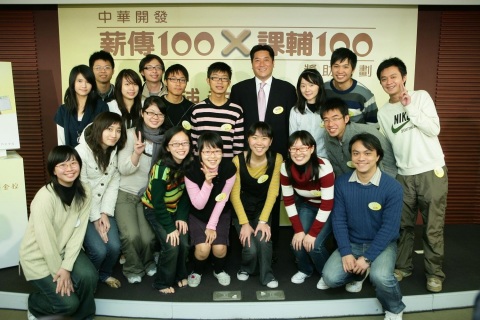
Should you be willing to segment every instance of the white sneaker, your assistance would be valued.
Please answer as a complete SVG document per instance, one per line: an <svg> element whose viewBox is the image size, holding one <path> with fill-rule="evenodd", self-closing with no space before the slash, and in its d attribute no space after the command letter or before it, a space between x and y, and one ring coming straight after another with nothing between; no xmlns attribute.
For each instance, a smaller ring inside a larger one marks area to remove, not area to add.
<svg viewBox="0 0 480 320"><path fill-rule="evenodd" d="M324 290L326 290L330 288L325 282L324 283L323 277L321 277L317 284L317 289Z"/></svg>
<svg viewBox="0 0 480 320"><path fill-rule="evenodd" d="M151 277L152 276L153 276L157 273L157 269L155 264L151 264L151 267L148 269L147 270L146 274Z"/></svg>
<svg viewBox="0 0 480 320"><path fill-rule="evenodd" d="M403 311L397 314L392 313L388 311L385 311L385 316L384 320L402 320Z"/></svg>
<svg viewBox="0 0 480 320"><path fill-rule="evenodd" d="M306 278L310 277L310 275L308 275L300 271L299 271L291 277L291 282L296 284L300 284L304 282Z"/></svg>
<svg viewBox="0 0 480 320"><path fill-rule="evenodd" d="M127 277L127 279L130 284L139 283L141 282L142 278L139 276L129 276L131 277Z"/></svg>
<svg viewBox="0 0 480 320"><path fill-rule="evenodd" d="M27 308L27 319L30 320L37 320L37 319Z"/></svg>
<svg viewBox="0 0 480 320"><path fill-rule="evenodd" d="M274 279L275 280L272 280L266 284L267 287L273 289L278 287L278 281Z"/></svg>
<svg viewBox="0 0 480 320"><path fill-rule="evenodd" d="M220 284L223 286L228 286L230 283L231 279L229 275L224 271L220 272L221 273L216 274L214 270L213 274L218 280L219 284Z"/></svg>
<svg viewBox="0 0 480 320"><path fill-rule="evenodd" d="M237 271L237 279L241 281L245 281L249 279L249 274L247 272L243 271L239 271L238 273Z"/></svg>
<svg viewBox="0 0 480 320"><path fill-rule="evenodd" d="M347 291L351 293L357 293L361 291L362 289L363 283L368 276L370 271L370 268L368 268L364 275L363 279L359 281L353 281L350 283L346 284L345 288L346 290Z"/></svg>
<svg viewBox="0 0 480 320"><path fill-rule="evenodd" d="M192 287L196 287L200 284L201 280L201 275L197 274L198 273L193 273L189 275L187 280L188 286Z"/></svg>
<svg viewBox="0 0 480 320"><path fill-rule="evenodd" d="M159 255L160 257L160 252L156 251L158 252L154 252L153 257L154 255L154 260L156 265L158 265Z"/></svg>

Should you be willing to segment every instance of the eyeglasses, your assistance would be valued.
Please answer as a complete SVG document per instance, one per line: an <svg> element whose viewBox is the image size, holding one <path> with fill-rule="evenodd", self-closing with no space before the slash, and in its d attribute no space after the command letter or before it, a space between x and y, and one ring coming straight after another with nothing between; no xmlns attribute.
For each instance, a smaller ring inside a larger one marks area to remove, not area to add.
<svg viewBox="0 0 480 320"><path fill-rule="evenodd" d="M188 81L184 78L166 78L170 81L174 83L180 83L184 84Z"/></svg>
<svg viewBox="0 0 480 320"><path fill-rule="evenodd" d="M96 71L101 71L101 70L105 71L109 71L113 69L111 66L94 66L94 68L92 68Z"/></svg>
<svg viewBox="0 0 480 320"><path fill-rule="evenodd" d="M210 76L210 80L216 82L220 81L223 82L229 82L230 80L229 78L225 77L212 76L211 78Z"/></svg>
<svg viewBox="0 0 480 320"><path fill-rule="evenodd" d="M145 114L149 117L156 117L160 119L165 118L165 115L161 113L150 112L148 111L144 111Z"/></svg>
<svg viewBox="0 0 480 320"><path fill-rule="evenodd" d="M58 168L62 170L62 171L66 171L68 169L75 169L79 167L79 163L76 161L72 161L70 162L64 162L56 165L56 168Z"/></svg>
<svg viewBox="0 0 480 320"><path fill-rule="evenodd" d="M168 145L174 148L179 148L180 146L184 147L188 147L190 144L190 142L186 141L182 142L177 142L171 143Z"/></svg>
<svg viewBox="0 0 480 320"><path fill-rule="evenodd" d="M155 66L148 65L143 68L144 70L153 71L154 69L158 71L162 71L163 70L162 66L159 65Z"/></svg>
<svg viewBox="0 0 480 320"><path fill-rule="evenodd" d="M295 154L296 152L300 152L302 153L306 152L311 148L313 147L311 146L304 146L300 147L292 147L288 149L290 153Z"/></svg>
<svg viewBox="0 0 480 320"><path fill-rule="evenodd" d="M337 122L345 118L341 117L334 117L330 119L325 119L324 117L323 121L325 124L330 123Z"/></svg>
<svg viewBox="0 0 480 320"><path fill-rule="evenodd" d="M222 150L203 150L201 153L206 156L208 157L209 156L213 156L211 155L217 156L221 156L222 154Z"/></svg>

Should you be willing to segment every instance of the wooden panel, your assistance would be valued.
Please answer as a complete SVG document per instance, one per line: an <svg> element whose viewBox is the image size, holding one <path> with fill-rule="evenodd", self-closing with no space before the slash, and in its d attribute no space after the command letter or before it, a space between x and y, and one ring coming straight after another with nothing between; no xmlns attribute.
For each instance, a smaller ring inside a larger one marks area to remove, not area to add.
<svg viewBox="0 0 480 320"><path fill-rule="evenodd" d="M35 30L34 16L31 10L10 10L2 9L0 13L0 60L12 62L12 68L21 148L17 152L23 157L26 185L27 203L28 207L31 201L38 190L47 180L44 162L42 115L40 104L40 97L37 54L37 48Z"/></svg>
<svg viewBox="0 0 480 320"><path fill-rule="evenodd" d="M479 164L480 154L480 61L478 53L480 52L480 13L479 9L471 11L442 11L441 20L436 84L435 101L442 127L440 137L449 171L449 188L446 223L480 223L480 168Z"/></svg>

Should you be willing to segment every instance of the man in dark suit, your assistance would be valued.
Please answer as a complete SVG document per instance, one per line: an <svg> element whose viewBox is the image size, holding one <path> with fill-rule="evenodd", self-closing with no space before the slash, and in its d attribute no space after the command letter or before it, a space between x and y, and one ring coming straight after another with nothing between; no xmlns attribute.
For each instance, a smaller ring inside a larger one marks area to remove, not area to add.
<svg viewBox="0 0 480 320"><path fill-rule="evenodd" d="M250 56L252 67L255 77L240 82L232 86L230 96L231 102L239 105L243 108L244 116L244 132L247 132L250 126L254 123L260 121L264 121L269 124L272 128L274 136L271 148L273 152L282 154L285 159L287 155L289 131L289 116L291 108L295 105L297 97L295 87L291 84L285 81L277 79L272 76L274 65L274 50L268 45L255 45L250 52ZM273 262L276 262L276 250L278 245L279 229L280 197L278 197L272 210L271 216L273 255ZM248 145L248 141L245 141L245 145Z"/></svg>
<svg viewBox="0 0 480 320"><path fill-rule="evenodd" d="M256 77L239 82L231 87L230 100L243 108L244 116L244 132L247 132L250 126L257 121L264 121L271 125L274 133L274 139L271 147L272 151L279 153L285 158L287 155L288 139L289 117L290 110L296 104L296 90L293 85L285 81L277 79L272 76L274 65L274 50L268 45L256 45L250 50L250 55L253 71ZM258 95L261 90L262 86L265 95L266 109L262 111L261 106L258 105Z"/></svg>

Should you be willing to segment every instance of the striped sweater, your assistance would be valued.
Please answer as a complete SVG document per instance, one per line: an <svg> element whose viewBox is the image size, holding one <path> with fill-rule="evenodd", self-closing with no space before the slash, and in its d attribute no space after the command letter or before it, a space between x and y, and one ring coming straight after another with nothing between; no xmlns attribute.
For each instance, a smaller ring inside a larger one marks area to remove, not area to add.
<svg viewBox="0 0 480 320"><path fill-rule="evenodd" d="M229 100L222 106L216 106L208 98L197 104L193 109L191 117L192 130L191 131L191 136L193 143L195 155L198 155L198 138L203 132L210 131L215 131L222 137L223 143L223 157L232 159L236 155L243 151L244 147L244 124L243 111L241 107L233 103Z"/></svg>
<svg viewBox="0 0 480 320"><path fill-rule="evenodd" d="M289 180L284 162L281 167L281 175L280 179L284 203L288 216L292 224L295 233L302 232L307 233L315 238L320 232L324 224L327 220L333 207L334 185L334 176L333 169L329 161L323 158L318 158L319 172L320 179L315 182L309 179L310 174L310 170L300 171L297 165L292 164L291 171L292 176ZM315 220L309 231L303 230L295 203L295 197L299 197L303 201L305 201L319 209Z"/></svg>

